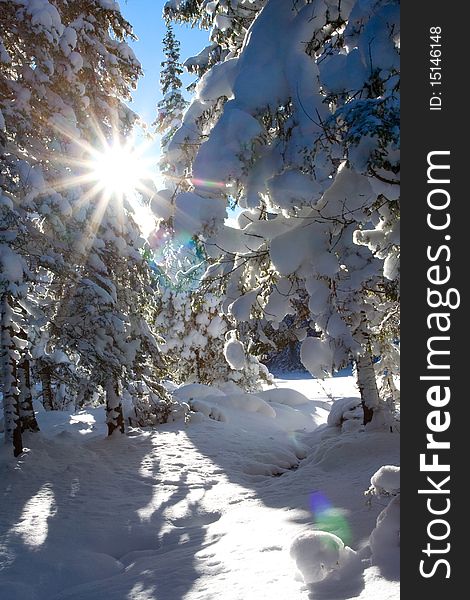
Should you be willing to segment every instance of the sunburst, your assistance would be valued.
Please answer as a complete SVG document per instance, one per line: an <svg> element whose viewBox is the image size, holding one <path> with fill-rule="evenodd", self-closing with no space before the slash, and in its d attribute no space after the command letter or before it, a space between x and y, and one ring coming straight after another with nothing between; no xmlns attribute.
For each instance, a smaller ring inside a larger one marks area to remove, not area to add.
<svg viewBox="0 0 470 600"><path fill-rule="evenodd" d="M120 199L131 196L136 192L147 175L147 174L138 153L131 146L118 143L113 143L100 152L94 152L93 158L90 162L90 179L95 180L103 192L110 197L114 196Z"/></svg>
<svg viewBox="0 0 470 600"><path fill-rule="evenodd" d="M145 237L154 229L157 216L152 213L150 206L159 179L157 170L158 158L152 151L152 140L142 140L131 134L123 138L115 127L111 136L106 137L100 127L94 124L94 144L79 138L62 128L58 128L62 138L66 138L77 150L72 152L73 158L66 156L59 157L55 154L51 159L66 166L67 176L63 176L53 184L56 191L73 188L81 190L80 199L75 202L75 211L86 205L91 203L95 208L93 221L96 228L110 202L124 217L124 206L130 207L132 215Z"/></svg>
<svg viewBox="0 0 470 600"><path fill-rule="evenodd" d="M123 143L116 136L111 143L105 142L100 149L90 149L90 156L85 165L87 180L93 185L93 189L109 202L117 202L120 209L125 202L131 207L134 219L137 223L145 237L152 231L155 225L155 218L147 202L142 202L141 197L150 200L155 193L156 173L156 159L152 156L148 157L149 144L143 143L136 145L131 137Z"/></svg>

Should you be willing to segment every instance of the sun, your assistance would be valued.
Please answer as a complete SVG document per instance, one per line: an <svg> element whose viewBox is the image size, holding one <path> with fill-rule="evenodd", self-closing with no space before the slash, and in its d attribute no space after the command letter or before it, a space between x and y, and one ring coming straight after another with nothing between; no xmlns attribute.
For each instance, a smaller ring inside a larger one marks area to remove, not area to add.
<svg viewBox="0 0 470 600"><path fill-rule="evenodd" d="M155 227L155 216L152 212L148 202L154 195L158 178L155 173L157 160L153 154L149 154L149 146L144 143L136 144L132 138L128 138L123 144L116 135L112 141L104 141L99 149L89 148L88 152L89 158L85 163L86 178L93 187L94 193L100 196L105 205L112 202L121 207L126 203L132 210L132 215L145 238ZM143 198L148 200L143 202Z"/></svg>
<svg viewBox="0 0 470 600"><path fill-rule="evenodd" d="M115 141L111 144L106 146L100 151L95 151L92 159L90 162L90 179L95 182L106 196L115 197L119 199L130 198L143 188L142 187L149 178L148 170L141 154L128 144L123 144Z"/></svg>
<svg viewBox="0 0 470 600"><path fill-rule="evenodd" d="M154 139L139 127L125 135L114 125L106 133L93 118L91 128L94 144L75 135L62 126L54 125L60 135L68 139L73 149L73 158L69 156L53 156L54 160L60 168L60 175L54 183L55 189L59 191L76 188L81 193L74 207L76 212L85 206L91 206L93 213L90 227L96 228L101 222L108 207L118 216L123 225L128 217L133 218L145 239L155 228L159 215L153 212L153 201L162 182L158 169L160 154L156 152Z"/></svg>

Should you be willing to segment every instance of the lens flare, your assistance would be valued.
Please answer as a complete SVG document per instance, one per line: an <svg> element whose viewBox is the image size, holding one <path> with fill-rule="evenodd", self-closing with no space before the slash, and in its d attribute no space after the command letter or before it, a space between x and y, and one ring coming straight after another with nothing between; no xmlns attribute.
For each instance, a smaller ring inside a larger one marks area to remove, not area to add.
<svg viewBox="0 0 470 600"><path fill-rule="evenodd" d="M196 178L192 178L191 183L196 187L214 188L223 189L224 189L231 186L230 185L223 182L213 181L200 179Z"/></svg>
<svg viewBox="0 0 470 600"><path fill-rule="evenodd" d="M349 544L352 538L351 529L345 515L345 511L339 508L335 508L331 503L325 494L319 491L315 491L310 496L310 508L313 514L315 523L320 530L335 534L342 539L345 544Z"/></svg>
<svg viewBox="0 0 470 600"><path fill-rule="evenodd" d="M195 240L190 236L182 233L178 235L162 227L153 231L148 240L152 253L151 267L154 271L163 288L175 291L190 291L196 289L199 285L204 268L205 260L204 256Z"/></svg>

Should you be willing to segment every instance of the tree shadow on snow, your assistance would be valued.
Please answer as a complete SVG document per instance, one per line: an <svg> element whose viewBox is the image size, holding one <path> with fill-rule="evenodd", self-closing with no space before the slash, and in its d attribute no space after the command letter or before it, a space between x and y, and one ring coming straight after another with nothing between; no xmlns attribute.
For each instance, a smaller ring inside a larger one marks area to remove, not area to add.
<svg viewBox="0 0 470 600"><path fill-rule="evenodd" d="M364 498L364 491L370 487L370 478L381 465L390 463L394 456L399 459L398 441L393 434L357 434L331 435L328 439L311 443L317 432L301 435L296 437L311 446L307 457L292 465L292 469L266 474L266 467L272 468L276 460L276 447L266 437L267 443L265 455L259 450L259 435L251 448L249 442L243 449L243 456L247 457L249 465L237 459L237 452L241 453L239 443L233 443L224 423L214 421L212 428L219 441L216 446L209 435L200 435L197 424L187 427L186 433L199 452L211 460L227 477L230 481L252 491L252 496L260 500L267 507L282 510L281 521L287 518L300 526L299 531L306 528L321 529L339 535L348 545L357 550L362 547L375 526L377 517L382 507L369 505ZM320 600L335 600L357 596L364 588L363 565L358 562L334 573L321 582L310 586L311 597ZM329 521L315 512L313 499L317 495L330 507L333 518ZM288 553L292 540L285 540L282 549ZM292 560L292 574L297 570ZM206 420L204 430L206 434L208 425ZM267 457L272 454L270 465ZM263 545L260 539L260 550Z"/></svg>
<svg viewBox="0 0 470 600"><path fill-rule="evenodd" d="M36 433L28 439L29 452L17 461L0 461L4 470L0 483L0 495L3 501L0 531L0 589L9 597L56 600L122 600L139 597L172 600L181 600L193 586L198 577L195 554L215 540L207 540L205 526L220 515L201 512L198 499L188 499L195 488L182 470L169 480L162 479L158 450L154 443L155 436L120 437L108 439L80 439L66 431L49 440ZM181 515L173 514L171 508L181 502L188 508ZM200 493L211 487L207 482Z"/></svg>

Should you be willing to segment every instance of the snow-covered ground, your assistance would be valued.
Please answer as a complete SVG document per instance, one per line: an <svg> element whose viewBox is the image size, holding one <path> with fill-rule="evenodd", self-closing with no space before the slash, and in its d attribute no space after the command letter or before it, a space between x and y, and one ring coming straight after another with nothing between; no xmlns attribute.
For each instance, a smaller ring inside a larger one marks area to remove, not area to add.
<svg viewBox="0 0 470 600"><path fill-rule="evenodd" d="M288 600L399 599L399 589L393 560L371 567L368 539L388 500L373 497L370 503L364 495L373 474L383 465L399 465L398 434L372 432L340 433L339 428L325 426L333 399L358 396L351 377L340 377L323 381L295 378L277 380L278 389L253 396L191 385L177 392L199 411L188 424L176 423L153 430L132 430L128 436L105 437L104 410L96 409L74 415L63 412L38 413L41 433L26 437L27 452L17 461L6 448L0 448L0 591L3 600ZM327 558L317 529L334 534L356 552L328 547Z"/></svg>

